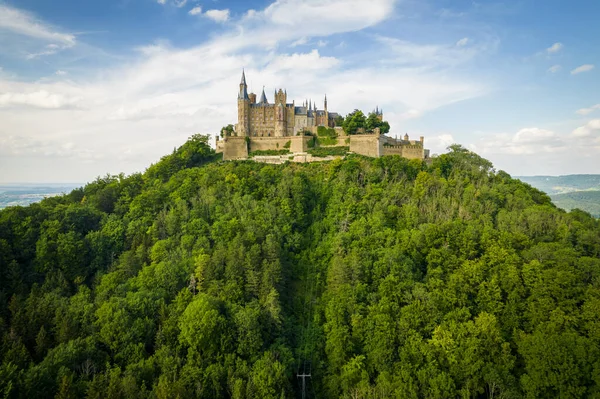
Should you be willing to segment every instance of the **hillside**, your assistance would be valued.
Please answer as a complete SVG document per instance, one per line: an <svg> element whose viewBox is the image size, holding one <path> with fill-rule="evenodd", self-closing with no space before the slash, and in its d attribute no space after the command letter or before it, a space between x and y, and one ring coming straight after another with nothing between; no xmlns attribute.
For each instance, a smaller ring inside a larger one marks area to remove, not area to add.
<svg viewBox="0 0 600 399"><path fill-rule="evenodd" d="M493 168L489 162L458 146L427 164L398 157L366 158L356 156L325 163L270 165L249 161L219 162L203 136L196 136L141 174L101 178L64 196L53 197L27 207L13 207L0 211L0 397L176 398L301 398L302 383L296 374L308 374L306 397L339 398L420 398L489 397L572 398L600 396L600 222L577 210L569 214L555 207L547 195Z"/></svg>
<svg viewBox="0 0 600 399"><path fill-rule="evenodd" d="M596 217L600 217L600 175L591 175L540 176L522 176L517 178L548 194L549 194L554 204L563 209L569 211L573 209L580 209L589 213Z"/></svg>
<svg viewBox="0 0 600 399"><path fill-rule="evenodd" d="M555 205L568 211L577 208L586 211L595 217L600 218L600 191L577 191L575 192L552 195L550 197Z"/></svg>

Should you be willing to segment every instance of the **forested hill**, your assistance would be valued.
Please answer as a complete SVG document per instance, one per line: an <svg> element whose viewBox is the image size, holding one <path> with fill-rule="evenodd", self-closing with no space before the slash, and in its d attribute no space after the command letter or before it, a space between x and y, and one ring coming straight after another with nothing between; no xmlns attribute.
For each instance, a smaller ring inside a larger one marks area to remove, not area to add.
<svg viewBox="0 0 600 399"><path fill-rule="evenodd" d="M73 192L26 207L11 207L0 212L0 398L294 398L302 395L298 373L312 374L305 384L308 398L579 398L600 396L600 222L580 211L567 213L556 208L545 194L492 168L491 163L457 146L428 165L395 157L372 159L351 156L344 160L325 163L273 165L250 162L220 162L202 136L196 136L142 174L101 178Z"/></svg>

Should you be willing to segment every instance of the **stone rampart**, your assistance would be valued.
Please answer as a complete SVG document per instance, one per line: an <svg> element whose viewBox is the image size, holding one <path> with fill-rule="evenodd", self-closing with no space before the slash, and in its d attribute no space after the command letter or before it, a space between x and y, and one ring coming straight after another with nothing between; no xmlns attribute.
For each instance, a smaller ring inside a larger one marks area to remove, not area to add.
<svg viewBox="0 0 600 399"><path fill-rule="evenodd" d="M293 153L302 153L307 151L309 142L313 138L309 136L294 136L288 138L291 139L291 146L290 151Z"/></svg>
<svg viewBox="0 0 600 399"><path fill-rule="evenodd" d="M412 145L383 145L383 152L381 155L387 156L388 155L398 155L408 159L424 159L424 150L422 146L423 145L416 144Z"/></svg>
<svg viewBox="0 0 600 399"><path fill-rule="evenodd" d="M223 150L223 159L226 160L247 159L248 155L248 144L245 137L228 137L223 140L224 141Z"/></svg>
<svg viewBox="0 0 600 399"><path fill-rule="evenodd" d="M250 141L249 148L250 152L254 151L275 150L283 150L288 142L290 142L292 137L250 137Z"/></svg>
<svg viewBox="0 0 600 399"><path fill-rule="evenodd" d="M350 138L350 152L351 152L371 157L380 157L383 153L383 144L380 139L380 135L370 134L363 135L352 135Z"/></svg>

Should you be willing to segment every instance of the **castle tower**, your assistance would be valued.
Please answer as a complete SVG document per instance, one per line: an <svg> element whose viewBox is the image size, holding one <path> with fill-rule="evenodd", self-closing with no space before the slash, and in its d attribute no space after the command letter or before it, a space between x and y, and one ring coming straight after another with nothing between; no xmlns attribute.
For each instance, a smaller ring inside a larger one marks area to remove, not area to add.
<svg viewBox="0 0 600 399"><path fill-rule="evenodd" d="M247 86L245 77L245 73L243 70L241 81L239 86L238 103L238 121L236 135L239 136L248 136L250 132L249 131L249 123L250 101L247 90Z"/></svg>
<svg viewBox="0 0 600 399"><path fill-rule="evenodd" d="M325 93L324 102L324 117L323 122L322 124L328 127L329 127L329 117L327 103L327 98Z"/></svg>
<svg viewBox="0 0 600 399"><path fill-rule="evenodd" d="M287 94L280 89L275 95L275 126L274 137L282 137L286 135L287 129L287 110L286 108Z"/></svg>

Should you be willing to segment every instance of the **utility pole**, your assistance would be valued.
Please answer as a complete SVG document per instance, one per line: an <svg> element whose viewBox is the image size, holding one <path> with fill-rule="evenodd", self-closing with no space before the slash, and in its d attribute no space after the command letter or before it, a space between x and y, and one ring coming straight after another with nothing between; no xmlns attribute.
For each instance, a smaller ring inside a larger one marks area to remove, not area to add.
<svg viewBox="0 0 600 399"><path fill-rule="evenodd" d="M299 378L302 378L302 399L305 399L306 397L306 378L311 378L311 374L306 374L304 370L303 374L297 374L298 379Z"/></svg>

